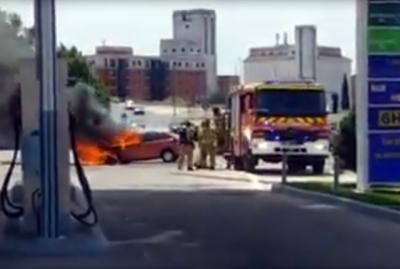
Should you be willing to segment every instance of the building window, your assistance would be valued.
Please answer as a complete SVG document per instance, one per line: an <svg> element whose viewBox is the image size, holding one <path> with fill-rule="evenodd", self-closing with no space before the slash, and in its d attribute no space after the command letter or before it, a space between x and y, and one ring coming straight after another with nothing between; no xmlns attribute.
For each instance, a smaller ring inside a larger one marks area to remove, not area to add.
<svg viewBox="0 0 400 269"><path fill-rule="evenodd" d="M190 27L189 24L186 24L185 27L187 29Z"/></svg>
<svg viewBox="0 0 400 269"><path fill-rule="evenodd" d="M205 63L203 61L201 64L201 67L205 67Z"/></svg>
<svg viewBox="0 0 400 269"><path fill-rule="evenodd" d="M112 68L116 68L116 60L114 59L110 59L110 67Z"/></svg>
<svg viewBox="0 0 400 269"><path fill-rule="evenodd" d="M182 63L180 62L178 62L178 66L181 67L182 65Z"/></svg>
<svg viewBox="0 0 400 269"><path fill-rule="evenodd" d="M197 69L200 65L199 63L196 63L196 64Z"/></svg>
<svg viewBox="0 0 400 269"><path fill-rule="evenodd" d="M177 64L176 62L173 62L173 65L174 67L178 65Z"/></svg>
<svg viewBox="0 0 400 269"><path fill-rule="evenodd" d="M136 64L136 62L134 61L132 61L132 66L135 66Z"/></svg>
<svg viewBox="0 0 400 269"><path fill-rule="evenodd" d="M185 48L183 48L182 47L181 52L185 52Z"/></svg>
<svg viewBox="0 0 400 269"><path fill-rule="evenodd" d="M194 49L192 48L190 48L190 52L194 52Z"/></svg>
<svg viewBox="0 0 400 269"><path fill-rule="evenodd" d="M173 47L172 52L175 53L176 51L175 47L174 49Z"/></svg>
<svg viewBox="0 0 400 269"><path fill-rule="evenodd" d="M201 49L198 49L197 52L200 53L201 51Z"/></svg>
<svg viewBox="0 0 400 269"><path fill-rule="evenodd" d="M150 67L150 62L148 61L145 62L145 67L148 68Z"/></svg>
<svg viewBox="0 0 400 269"><path fill-rule="evenodd" d="M189 63L187 61L185 65L187 67L189 67Z"/></svg>
<svg viewBox="0 0 400 269"><path fill-rule="evenodd" d="M137 62L138 67L139 66L141 66L141 61L139 59Z"/></svg>

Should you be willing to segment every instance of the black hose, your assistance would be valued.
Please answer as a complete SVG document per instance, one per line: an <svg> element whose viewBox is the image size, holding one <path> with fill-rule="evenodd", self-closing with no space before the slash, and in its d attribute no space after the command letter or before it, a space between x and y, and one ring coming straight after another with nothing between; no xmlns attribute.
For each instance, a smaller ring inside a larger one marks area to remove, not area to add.
<svg viewBox="0 0 400 269"><path fill-rule="evenodd" d="M88 207L83 213L76 213L72 211L71 214L73 217L81 223L87 226L95 226L98 222L98 215L94 205L91 188L90 187L86 176L80 161L77 150L76 135L76 122L74 117L71 114L69 118L70 120L70 138L71 146L73 154L74 164L79 181L82 187L82 190L86 199ZM88 222L87 218L91 215L93 216L93 220Z"/></svg>
<svg viewBox="0 0 400 269"><path fill-rule="evenodd" d="M24 209L22 206L14 204L11 200L8 193L8 188L15 166L18 154L20 143L20 121L18 116L14 116L13 119L14 141L14 149L12 159L10 165L6 174L1 188L0 195L0 203L1 209L7 217L12 218L17 218L22 217L24 213Z"/></svg>
<svg viewBox="0 0 400 269"><path fill-rule="evenodd" d="M39 207L41 206L38 201L41 197L41 193L40 189L37 189L32 193L31 198L31 206L36 218L37 224L37 234L40 234L41 228L41 220L40 213L41 211Z"/></svg>

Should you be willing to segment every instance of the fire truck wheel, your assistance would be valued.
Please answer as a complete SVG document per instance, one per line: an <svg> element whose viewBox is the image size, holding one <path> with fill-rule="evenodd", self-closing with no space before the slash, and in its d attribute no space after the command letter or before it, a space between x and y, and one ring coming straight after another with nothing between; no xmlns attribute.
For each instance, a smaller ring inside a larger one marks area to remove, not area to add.
<svg viewBox="0 0 400 269"><path fill-rule="evenodd" d="M305 168L306 170L306 165L302 163L294 162L288 162L288 170L290 173L297 172L304 172Z"/></svg>
<svg viewBox="0 0 400 269"><path fill-rule="evenodd" d="M244 167L243 166L243 162L242 158L238 157L234 157L233 160L233 162L234 170L241 171L242 171Z"/></svg>
<svg viewBox="0 0 400 269"><path fill-rule="evenodd" d="M254 157L251 153L247 153L243 160L244 166L244 170L247 172L253 172L255 170L256 162L255 158Z"/></svg>
<svg viewBox="0 0 400 269"><path fill-rule="evenodd" d="M323 159L322 161L318 161L313 163L312 165L313 171L314 174L319 175L323 174L324 172L325 162Z"/></svg>

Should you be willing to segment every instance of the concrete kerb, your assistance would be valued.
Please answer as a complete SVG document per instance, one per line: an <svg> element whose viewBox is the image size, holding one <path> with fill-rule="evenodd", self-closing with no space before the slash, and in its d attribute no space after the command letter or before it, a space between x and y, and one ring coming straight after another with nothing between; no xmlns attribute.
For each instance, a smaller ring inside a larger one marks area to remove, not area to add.
<svg viewBox="0 0 400 269"><path fill-rule="evenodd" d="M317 201L322 203L326 203L343 207L347 209L366 215L377 218L382 218L394 222L400 223L400 211L383 207L383 206L374 205L363 202L357 201L352 199L319 192L306 190L290 186L279 184L273 184L272 187L271 192L275 193L279 193L286 194L302 199L309 199Z"/></svg>
<svg viewBox="0 0 400 269"><path fill-rule="evenodd" d="M172 172L172 174L182 176L188 176L192 177L209 179L216 180L234 181L239 182L251 182L251 179L246 176L248 175L243 175L243 177L239 177L235 178L228 175L227 175L220 176L215 174L211 174L192 172L188 172L180 171L178 172Z"/></svg>

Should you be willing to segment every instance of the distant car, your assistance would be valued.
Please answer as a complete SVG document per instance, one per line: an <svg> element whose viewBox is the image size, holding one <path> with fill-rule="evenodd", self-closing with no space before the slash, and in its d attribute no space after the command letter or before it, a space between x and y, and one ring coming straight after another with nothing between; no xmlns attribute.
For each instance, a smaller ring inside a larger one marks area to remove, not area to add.
<svg viewBox="0 0 400 269"><path fill-rule="evenodd" d="M136 115L145 115L145 111L143 107L135 107L133 110L133 114Z"/></svg>
<svg viewBox="0 0 400 269"><path fill-rule="evenodd" d="M137 129L145 129L146 125L145 127L145 124L135 122L131 121L129 126L132 128Z"/></svg>
<svg viewBox="0 0 400 269"><path fill-rule="evenodd" d="M116 154L118 158L121 163L129 163L136 160L141 160L162 159L162 161L166 163L170 163L175 162L178 156L178 140L173 134L166 132L148 131L143 133L142 139L141 143L123 148L119 148L115 149Z"/></svg>
<svg viewBox="0 0 400 269"><path fill-rule="evenodd" d="M130 110L134 110L135 106L134 108L134 104L133 100L126 100L125 105L125 109Z"/></svg>

